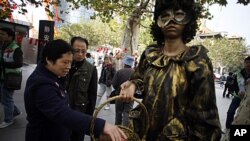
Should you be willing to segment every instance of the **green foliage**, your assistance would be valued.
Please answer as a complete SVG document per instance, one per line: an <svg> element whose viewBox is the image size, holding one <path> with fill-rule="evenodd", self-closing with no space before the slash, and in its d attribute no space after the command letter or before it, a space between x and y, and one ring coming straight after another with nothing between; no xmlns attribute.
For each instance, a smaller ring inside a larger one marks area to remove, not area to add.
<svg viewBox="0 0 250 141"><path fill-rule="evenodd" d="M116 15L129 15L134 8L140 1L141 0L80 0L76 2L74 1L76 0L66 0L67 2L72 3L72 8L77 8L81 5L82 5L89 9L93 9L95 12L93 16L92 15L92 19L96 19L94 18L99 17L101 18L103 22L108 22Z"/></svg>
<svg viewBox="0 0 250 141"><path fill-rule="evenodd" d="M73 10L77 9L81 6L85 6L86 8L95 10L96 12L94 16L92 17L94 18L98 16L105 22L109 22L115 15L130 15L130 14L134 9L134 8L138 7L141 2L147 0L65 0L71 4L69 8ZM28 4L32 4L36 6L36 7L41 6L45 1L48 5L45 8L46 12L47 10L49 15L53 17L55 13L52 13L49 9L50 6L56 5L60 5L61 1L62 0L20 0L20 4L14 1L5 0L2 0L0 4L1 13L0 14L0 19L2 19L9 18L14 9L18 8L19 13L23 14L27 13L26 5ZM197 0L199 5L211 5L216 3L221 5L226 6L228 0ZM250 0L238 0L237 3L245 5L248 5L250 2ZM209 9L204 9L204 15L208 16L208 18L210 14L207 10ZM152 7L155 0L150 0L151 3L150 3L148 7ZM69 11L59 11L67 13ZM145 9L145 11L151 10L149 9Z"/></svg>
<svg viewBox="0 0 250 141"><path fill-rule="evenodd" d="M71 24L63 27L59 30L58 31L58 36L54 38L60 38L65 40L69 42L72 37L75 36L79 36L84 37L88 39L90 43L90 46L96 46L105 44L109 44L115 47L119 47L121 43L122 36L123 36L125 21L122 21L118 22L114 20L112 20L108 23L103 23L99 20L97 19L95 20L85 21L81 23L75 24ZM140 28L140 32L139 41L140 46L139 50L143 50L143 48L153 43L153 40L150 33L150 26L149 26L151 23L150 19L148 19L142 22L143 26Z"/></svg>
<svg viewBox="0 0 250 141"><path fill-rule="evenodd" d="M57 38L61 38L67 41L71 41L69 40L74 36L80 36L88 39L90 44L90 46L94 46L106 44L109 44L115 47L117 47L120 45L121 37L122 39L123 30L121 30L122 24L120 23L118 23L113 20L108 24L109 23L103 23L99 20L92 20L88 21L85 21L81 23L68 25L63 27L60 29L58 34L59 34Z"/></svg>
<svg viewBox="0 0 250 141"><path fill-rule="evenodd" d="M212 61L214 68L220 67L221 66L225 67L230 71L235 71L242 67L242 65L243 61L246 56L247 50L244 40L241 41L237 40L230 40L226 38L221 38L223 39L207 39L202 42L203 45L209 50L208 54Z"/></svg>

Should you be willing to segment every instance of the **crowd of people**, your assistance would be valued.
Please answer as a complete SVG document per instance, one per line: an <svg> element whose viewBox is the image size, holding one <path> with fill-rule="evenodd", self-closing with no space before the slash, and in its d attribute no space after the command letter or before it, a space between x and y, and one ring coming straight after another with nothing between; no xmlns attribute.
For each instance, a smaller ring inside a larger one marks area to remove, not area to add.
<svg viewBox="0 0 250 141"><path fill-rule="evenodd" d="M170 1L156 1L153 21L151 27L151 32L156 44L148 46L137 61L138 57L127 55L121 58L124 67L117 70L117 64L113 61L114 57L110 54L105 55L101 68L100 78L98 76L96 64L88 51L89 43L87 39L79 36L73 37L69 43L63 40L59 39L48 42L42 51L39 63L27 80L24 93L24 102L28 121L25 134L25 141L83 141L85 136L90 134L90 128L94 110L99 107L102 97L109 98L112 91L121 98L115 101L115 126L101 118L94 119L94 137L101 140L124 141L130 137L117 126L122 125L128 127L142 139L146 133L145 140L150 141L166 141L171 140L200 141L204 140L219 141L223 133L220 121L216 102L215 87L212 63L207 54L208 50L202 45L187 46L194 37L198 26L197 20L202 12L193 0L187 1L168 0ZM9 73L14 74L20 73L23 62L21 48L14 42L15 34L10 28L0 28L0 58L0 101L4 108L4 120L0 125L1 129L13 124L13 117L22 114L14 103L13 96L15 88L8 88L5 81ZM228 131L234 119L235 113L246 93L246 86L249 82L250 74L250 56L244 60L244 68L236 74L230 72L225 84L223 97L234 96L227 112L226 129ZM147 116L140 106L133 108L134 103L132 99L139 90L140 97L148 112ZM109 110L111 104L107 104L104 110ZM148 117L150 122L145 122ZM134 113L131 118L130 113Z"/></svg>

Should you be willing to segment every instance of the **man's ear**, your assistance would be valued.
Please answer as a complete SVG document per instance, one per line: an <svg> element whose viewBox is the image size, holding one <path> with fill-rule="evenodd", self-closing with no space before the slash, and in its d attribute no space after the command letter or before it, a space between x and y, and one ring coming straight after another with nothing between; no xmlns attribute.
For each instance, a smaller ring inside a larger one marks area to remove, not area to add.
<svg viewBox="0 0 250 141"><path fill-rule="evenodd" d="M47 56L46 58L46 62L49 66L50 65L53 63L49 60L48 60Z"/></svg>

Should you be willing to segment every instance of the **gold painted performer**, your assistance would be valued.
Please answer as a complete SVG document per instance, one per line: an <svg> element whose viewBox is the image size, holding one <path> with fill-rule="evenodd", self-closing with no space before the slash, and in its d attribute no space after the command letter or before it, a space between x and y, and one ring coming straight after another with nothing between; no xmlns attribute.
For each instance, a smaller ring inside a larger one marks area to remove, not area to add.
<svg viewBox="0 0 250 141"><path fill-rule="evenodd" d="M221 127L216 103L215 88L213 76L213 69L211 61L207 55L208 50L202 45L187 46L187 43L191 41L194 37L198 27L197 20L201 15L201 9L200 5L195 4L194 0L157 0L154 13L154 21L151 28L151 32L158 45L149 46L143 53L138 66L132 75L130 80L121 85L121 95L123 101L130 101L136 90L142 91L143 103L146 106L149 113L150 125L147 135L147 141L177 141L181 140L190 141L219 141L221 137ZM145 116L140 107L136 107L131 113L132 120L131 125L137 133L141 136L145 129Z"/></svg>

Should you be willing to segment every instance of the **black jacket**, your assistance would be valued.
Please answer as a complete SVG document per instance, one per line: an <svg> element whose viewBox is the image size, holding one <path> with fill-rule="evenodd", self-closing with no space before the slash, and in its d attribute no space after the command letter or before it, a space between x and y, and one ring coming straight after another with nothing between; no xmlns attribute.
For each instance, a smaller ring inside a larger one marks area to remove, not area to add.
<svg viewBox="0 0 250 141"><path fill-rule="evenodd" d="M26 141L68 141L72 130L80 133L89 134L89 130L90 126L91 116L75 111L68 107L66 96L66 92L63 85L64 82L51 72L45 67L40 63L35 70L30 76L27 81L24 96L25 103L25 107L27 114L27 118L28 122L26 130ZM96 119L95 124L94 130L95 136L99 136L102 132L104 127L105 121L101 119Z"/></svg>
<svg viewBox="0 0 250 141"><path fill-rule="evenodd" d="M115 90L116 95L119 95L120 91L120 85L126 81L130 79L130 77L134 70L131 68L122 68L124 69L119 69L121 70L117 71L113 79L112 84L112 85Z"/></svg>
<svg viewBox="0 0 250 141"><path fill-rule="evenodd" d="M107 87L110 87L112 83L112 80L116 72L116 71L113 65L111 64L106 64L108 65L104 65L102 68L101 75L99 79L99 83L105 84Z"/></svg>

